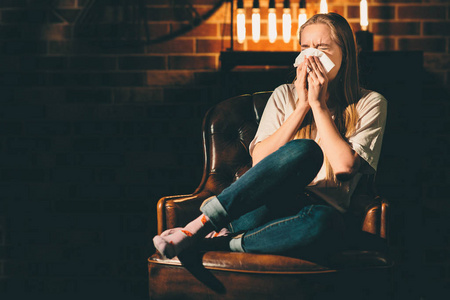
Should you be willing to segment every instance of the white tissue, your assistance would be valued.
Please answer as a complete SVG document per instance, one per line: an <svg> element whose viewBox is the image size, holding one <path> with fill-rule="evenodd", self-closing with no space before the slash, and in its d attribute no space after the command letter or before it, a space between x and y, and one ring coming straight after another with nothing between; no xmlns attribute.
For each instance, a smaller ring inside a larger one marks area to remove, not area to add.
<svg viewBox="0 0 450 300"><path fill-rule="evenodd" d="M295 60L294 64L294 68L300 65L306 57L311 56L318 56L323 65L327 73L332 69L335 65L323 52L317 49L311 48L307 48L300 53Z"/></svg>

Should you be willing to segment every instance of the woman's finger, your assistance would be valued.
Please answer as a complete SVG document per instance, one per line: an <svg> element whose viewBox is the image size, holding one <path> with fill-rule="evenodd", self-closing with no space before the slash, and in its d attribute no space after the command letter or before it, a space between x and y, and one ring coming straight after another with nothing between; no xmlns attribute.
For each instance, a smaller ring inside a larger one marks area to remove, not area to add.
<svg viewBox="0 0 450 300"><path fill-rule="evenodd" d="M316 64L321 72L321 73L325 75L327 73L322 63L319 58L320 57L314 57L314 59L316 63Z"/></svg>
<svg viewBox="0 0 450 300"><path fill-rule="evenodd" d="M310 65L312 66L312 70L313 70L318 73L320 72L320 70L317 64L316 59L318 57L313 56L309 58Z"/></svg>
<svg viewBox="0 0 450 300"><path fill-rule="evenodd" d="M325 80L326 74L322 72L319 66L319 64L321 65L319 58L314 56L315 57L310 57L310 63L312 68L314 72L311 72L310 75L313 73L315 76L314 75L315 80L316 80L321 83L321 84L325 82L326 78Z"/></svg>

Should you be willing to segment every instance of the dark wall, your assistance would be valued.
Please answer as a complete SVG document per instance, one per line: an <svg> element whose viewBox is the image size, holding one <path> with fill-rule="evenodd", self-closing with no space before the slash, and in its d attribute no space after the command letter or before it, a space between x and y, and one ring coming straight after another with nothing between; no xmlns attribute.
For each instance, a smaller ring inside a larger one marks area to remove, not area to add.
<svg viewBox="0 0 450 300"><path fill-rule="evenodd" d="M0 295L16 299L34 297L39 299L93 297L139 299L147 299L147 258L154 250L150 240L156 232L156 204L160 196L191 193L200 181L202 169L201 121L207 109L230 94L272 89L289 79L288 69L263 69L231 74L231 79L219 71L219 53L223 48L218 32L222 32L223 10L195 30L178 39L155 45L148 45L127 39L126 21L118 19L123 1L105 1L69 0L51 1L5 0L0 2ZM396 275L399 294L428 298L449 286L450 266L448 251L450 247L449 205L446 197L449 183L449 99L445 84L448 74L445 64L448 48L442 48L445 17L438 13L437 38L412 45L418 51L426 44L425 65L432 67L433 72L425 72L422 79L425 85L403 93L405 79L374 87L389 94L390 114L393 118L392 132L401 135L408 132L408 144L397 142L390 149L397 156L387 157L382 167L390 177L379 178L382 192L390 196L395 205L393 243L395 254L402 266ZM153 32L170 32L170 26L163 22L168 15L157 19L149 12ZM421 14L414 8L414 24L392 28L399 34L415 35L417 30L402 32L402 28L416 28ZM396 38L381 32L375 42L379 45L395 45ZM338 9L355 19L355 5L345 4ZM83 9L93 2L106 3L86 15ZM380 11L395 11L398 6L379 4ZM403 46L419 39L414 36L400 39ZM402 105L409 106L410 115L401 111ZM98 21L93 28L87 20ZM401 3L402 12L408 7ZM164 1L155 1L160 7ZM386 50L399 50L388 46Z"/></svg>

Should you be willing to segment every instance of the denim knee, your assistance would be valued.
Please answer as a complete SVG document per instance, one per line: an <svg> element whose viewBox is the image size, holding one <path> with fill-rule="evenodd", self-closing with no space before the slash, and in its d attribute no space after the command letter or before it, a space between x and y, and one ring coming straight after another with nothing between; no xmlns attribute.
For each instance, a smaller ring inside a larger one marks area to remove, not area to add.
<svg viewBox="0 0 450 300"><path fill-rule="evenodd" d="M314 140L310 139L295 139L285 144L280 150L285 153L285 160L296 163L295 162L306 158L314 165L320 168L323 162L323 153L320 147Z"/></svg>
<svg viewBox="0 0 450 300"><path fill-rule="evenodd" d="M343 233L345 227L344 222L343 215L333 207L326 205L311 205L304 208L304 211L313 219L313 223L317 225L316 230L316 234L319 236L327 236L334 237Z"/></svg>

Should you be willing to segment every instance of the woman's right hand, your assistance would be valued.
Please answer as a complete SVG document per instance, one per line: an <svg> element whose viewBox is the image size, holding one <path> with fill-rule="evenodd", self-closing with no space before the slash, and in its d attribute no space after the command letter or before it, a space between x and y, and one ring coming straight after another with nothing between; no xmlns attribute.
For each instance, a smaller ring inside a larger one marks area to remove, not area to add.
<svg viewBox="0 0 450 300"><path fill-rule="evenodd" d="M308 95L307 84L307 77L308 73L307 72L306 60L305 60L297 67L296 71L297 75L295 80L294 85L296 89L298 97L296 108L297 109L309 109L310 108L307 96Z"/></svg>

